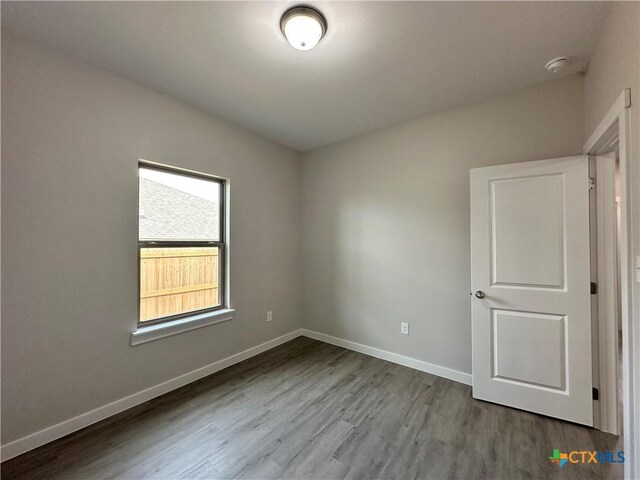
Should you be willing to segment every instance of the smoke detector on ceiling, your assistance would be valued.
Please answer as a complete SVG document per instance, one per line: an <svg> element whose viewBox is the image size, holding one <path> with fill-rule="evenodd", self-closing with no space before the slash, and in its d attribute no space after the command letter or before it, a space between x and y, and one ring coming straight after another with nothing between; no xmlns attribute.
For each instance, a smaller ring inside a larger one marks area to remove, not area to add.
<svg viewBox="0 0 640 480"><path fill-rule="evenodd" d="M566 67L569 62L569 58L564 56L560 56L553 59L546 63L545 67L548 72L553 73L557 73L561 70Z"/></svg>

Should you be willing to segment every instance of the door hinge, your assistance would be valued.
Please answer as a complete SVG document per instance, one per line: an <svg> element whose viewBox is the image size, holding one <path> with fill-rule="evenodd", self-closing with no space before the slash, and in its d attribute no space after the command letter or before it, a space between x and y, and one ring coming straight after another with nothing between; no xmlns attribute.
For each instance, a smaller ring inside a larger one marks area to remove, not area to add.
<svg viewBox="0 0 640 480"><path fill-rule="evenodd" d="M593 295L597 294L597 285L595 282L591 282L590 285L590 294Z"/></svg>
<svg viewBox="0 0 640 480"><path fill-rule="evenodd" d="M595 178L591 177L590 179L589 177L589 190L591 190L595 189L596 185L596 181Z"/></svg>
<svg viewBox="0 0 640 480"><path fill-rule="evenodd" d="M592 390L592 399L595 400L599 400L599 392L598 388L593 387Z"/></svg>

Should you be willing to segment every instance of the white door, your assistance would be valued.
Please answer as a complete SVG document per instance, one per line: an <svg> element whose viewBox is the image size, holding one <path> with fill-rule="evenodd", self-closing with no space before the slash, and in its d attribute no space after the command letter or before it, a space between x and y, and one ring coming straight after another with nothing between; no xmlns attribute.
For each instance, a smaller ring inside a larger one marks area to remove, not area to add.
<svg viewBox="0 0 640 480"><path fill-rule="evenodd" d="M497 166L471 170L471 241L473 360L473 397L582 424L593 425L590 278L589 177L588 157L582 156Z"/></svg>

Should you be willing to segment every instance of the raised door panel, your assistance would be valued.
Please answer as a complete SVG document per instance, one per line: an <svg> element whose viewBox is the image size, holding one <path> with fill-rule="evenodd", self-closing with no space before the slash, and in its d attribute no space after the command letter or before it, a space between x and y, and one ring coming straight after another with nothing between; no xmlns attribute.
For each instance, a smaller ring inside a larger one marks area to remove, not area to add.
<svg viewBox="0 0 640 480"><path fill-rule="evenodd" d="M557 174L495 180L490 183L492 253L492 285L505 287L559 289L565 289L565 238L563 174Z"/></svg>

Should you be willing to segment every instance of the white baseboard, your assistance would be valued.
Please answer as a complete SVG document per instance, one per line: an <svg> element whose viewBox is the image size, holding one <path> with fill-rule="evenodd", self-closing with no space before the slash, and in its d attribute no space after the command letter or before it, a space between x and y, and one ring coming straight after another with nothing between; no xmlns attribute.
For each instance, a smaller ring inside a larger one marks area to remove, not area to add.
<svg viewBox="0 0 640 480"><path fill-rule="evenodd" d="M0 449L0 456L2 462L93 424L128 409L233 365L301 336L301 328L266 342L164 382L85 413L29 435L4 445Z"/></svg>
<svg viewBox="0 0 640 480"><path fill-rule="evenodd" d="M306 329L302 329L302 335L314 339L358 352L425 372L468 385L472 385L472 375L470 374L444 367L420 360L350 341Z"/></svg>
<svg viewBox="0 0 640 480"><path fill-rule="evenodd" d="M0 447L0 460L4 461L17 456L105 419L133 407L207 376L266 351L300 336L304 336L395 363L462 383L471 385L473 377L469 374L365 345L305 329L298 329L241 352L136 393L16 440Z"/></svg>

